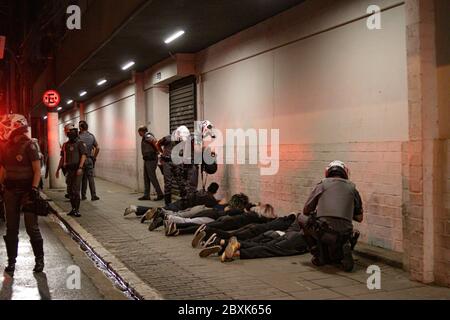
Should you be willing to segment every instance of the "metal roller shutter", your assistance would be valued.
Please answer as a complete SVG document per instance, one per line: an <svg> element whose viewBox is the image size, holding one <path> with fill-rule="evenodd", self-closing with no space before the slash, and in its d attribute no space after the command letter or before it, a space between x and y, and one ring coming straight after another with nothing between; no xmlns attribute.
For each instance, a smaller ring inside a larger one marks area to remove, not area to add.
<svg viewBox="0 0 450 320"><path fill-rule="evenodd" d="M197 118L196 105L196 79L194 75L174 82L169 85L170 117L170 133L180 126L185 125L193 134L194 128L194 122ZM173 184L172 194L179 195L179 188L175 180Z"/></svg>
<svg viewBox="0 0 450 320"><path fill-rule="evenodd" d="M192 133L194 129L194 122L197 116L196 107L196 79L194 75L174 82L170 86L170 132L173 132L178 126L186 125Z"/></svg>

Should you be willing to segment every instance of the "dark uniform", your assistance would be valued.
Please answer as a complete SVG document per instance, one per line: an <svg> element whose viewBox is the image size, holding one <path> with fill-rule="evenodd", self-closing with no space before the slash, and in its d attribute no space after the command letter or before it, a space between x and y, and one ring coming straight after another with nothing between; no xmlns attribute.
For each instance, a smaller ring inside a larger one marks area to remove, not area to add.
<svg viewBox="0 0 450 320"><path fill-rule="evenodd" d="M199 162L201 162L203 158L201 142L201 137L200 140L196 138L195 134L191 134L190 141L191 153L190 151L191 158L189 162L184 164L184 170L187 190L186 191L188 197L192 195L196 192L198 187L199 167Z"/></svg>
<svg viewBox="0 0 450 320"><path fill-rule="evenodd" d="M80 196L80 192L81 182L82 176L77 175L77 171L83 168L80 168L80 163L82 155L87 155L87 149L86 144L78 138L71 142L70 140L65 143L62 148L61 155L63 159L63 167L66 172L66 182L69 194L69 198L72 206L72 210L79 211L81 197Z"/></svg>
<svg viewBox="0 0 450 320"><path fill-rule="evenodd" d="M181 198L185 199L187 194L186 191L183 164L178 165L173 163L171 158L172 151L177 142L172 141L171 135L168 135L159 140L158 144L162 147L163 151L161 158L161 162L163 167L164 185L164 190L165 204L168 205L171 203L171 195L174 181L176 181L178 185L180 193Z"/></svg>
<svg viewBox="0 0 450 320"><path fill-rule="evenodd" d="M87 188L88 182L92 200L97 197L94 177L94 166L95 166L93 153L93 149L98 147L98 144L94 135L87 131L85 131L80 133L79 138L81 141L85 143L87 150L87 157L84 166L84 170L82 178L81 189L81 194L83 199L86 199Z"/></svg>
<svg viewBox="0 0 450 320"><path fill-rule="evenodd" d="M156 171L158 164L158 152L155 146L157 142L156 138L150 132L146 132L142 138L141 147L142 154L144 162L144 181L145 187L144 194L144 198L150 198L150 188L152 183L156 191L158 198L164 196L160 186L156 175Z"/></svg>
<svg viewBox="0 0 450 320"><path fill-rule="evenodd" d="M312 250L312 254L317 258L320 264L332 263L341 261L346 251L351 255L348 249L349 246L353 247L352 240L353 225L352 222L354 217L362 214L363 210L361 197L354 184L346 179L335 177L323 179L314 189L311 194L306 203L303 211L305 215L309 215L317 210L317 214L307 220L300 216L301 223L304 227L305 233L310 244L315 244L317 241L317 250Z"/></svg>
<svg viewBox="0 0 450 320"><path fill-rule="evenodd" d="M34 174L32 166L32 162L40 159L38 148L34 142L24 135L21 135L16 142L10 141L3 145L0 151L0 166L6 170L4 199L6 216L6 223L7 229L4 238L7 250L8 258L10 264L14 264L16 260L19 239L18 238L20 219L20 214L24 203L28 201L32 188ZM29 236L33 251L36 258L43 259L44 254L43 247L43 241L38 224L38 217L33 213L25 212L24 216L26 231Z"/></svg>

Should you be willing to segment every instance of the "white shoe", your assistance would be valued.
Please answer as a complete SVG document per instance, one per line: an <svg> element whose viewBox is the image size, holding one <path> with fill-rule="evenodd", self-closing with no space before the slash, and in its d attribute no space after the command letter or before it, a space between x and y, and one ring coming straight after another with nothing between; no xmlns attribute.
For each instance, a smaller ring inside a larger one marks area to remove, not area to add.
<svg viewBox="0 0 450 320"><path fill-rule="evenodd" d="M134 206L130 206L126 208L124 214L124 216L127 216L133 213L136 213L136 209L138 209Z"/></svg>

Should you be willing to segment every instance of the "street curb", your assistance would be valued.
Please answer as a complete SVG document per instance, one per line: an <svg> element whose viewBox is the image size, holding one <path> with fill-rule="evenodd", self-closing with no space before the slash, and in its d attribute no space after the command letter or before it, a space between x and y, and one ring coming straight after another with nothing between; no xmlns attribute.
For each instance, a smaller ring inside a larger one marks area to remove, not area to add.
<svg viewBox="0 0 450 320"><path fill-rule="evenodd" d="M118 280L127 287L127 290L133 293L137 300L164 300L163 296L156 290L149 286L133 272L128 269L119 259L112 254L97 241L94 236L84 229L76 220L69 216L63 218L64 211L54 202L48 198L46 194L42 194L43 198L47 200L53 213L65 226L69 228L83 241L82 245L87 247L96 257L102 261L108 270L116 276Z"/></svg>

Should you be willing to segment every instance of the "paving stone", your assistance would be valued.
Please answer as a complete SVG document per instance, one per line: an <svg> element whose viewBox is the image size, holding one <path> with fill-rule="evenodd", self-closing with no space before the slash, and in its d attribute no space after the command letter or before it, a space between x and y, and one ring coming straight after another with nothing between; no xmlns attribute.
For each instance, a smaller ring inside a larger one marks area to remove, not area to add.
<svg viewBox="0 0 450 320"><path fill-rule="evenodd" d="M148 232L148 223L142 225L139 218L133 216L123 217L124 208L129 204L142 205L158 205L152 202L138 202L136 193L129 189L97 178L97 187L101 200L96 202L83 202L81 207L82 217L76 220L81 226L143 281L159 292L167 299L320 299L364 298L365 293L363 289L369 275L365 273L367 266L374 263L367 259L358 259L353 273L345 273L331 265L318 269L311 264L310 255L252 260L237 260L228 264L221 263L217 256L204 259L198 257L199 249L193 249L190 244L192 236L165 237L162 230ZM423 285L410 281L404 271L382 265L382 272L386 267L386 272L382 274L382 287L386 280L386 291L369 294L370 298L383 299L398 295L403 290L407 290L409 297L422 293L435 297L441 295L447 297L443 291L408 291ZM49 195L62 208L68 211L70 204L64 200L64 192L50 191ZM392 294L387 290L400 290ZM388 286L387 281L394 282Z"/></svg>

